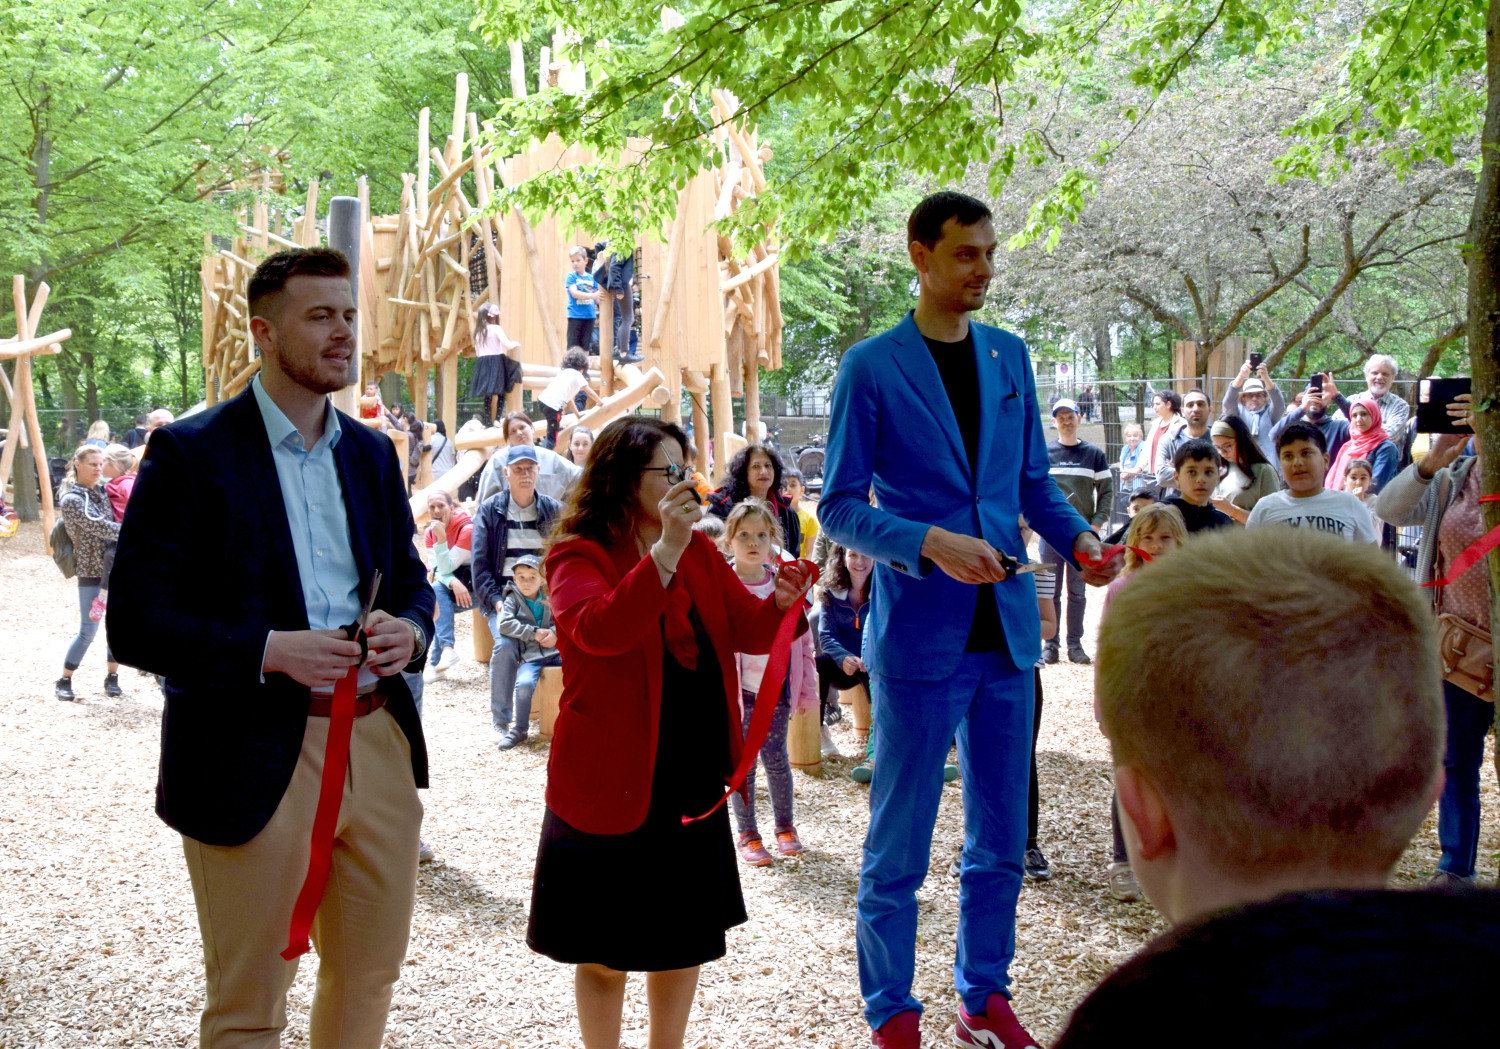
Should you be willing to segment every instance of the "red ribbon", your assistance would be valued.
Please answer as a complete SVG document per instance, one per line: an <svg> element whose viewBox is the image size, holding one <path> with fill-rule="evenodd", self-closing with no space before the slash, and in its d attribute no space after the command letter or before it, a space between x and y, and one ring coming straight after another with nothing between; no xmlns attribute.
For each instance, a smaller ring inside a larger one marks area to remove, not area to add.
<svg viewBox="0 0 1500 1049"><path fill-rule="evenodd" d="M1077 554L1078 559L1083 563L1092 566L1100 565L1113 558L1116 554L1127 550L1134 553L1144 562L1151 562L1154 558L1142 549L1121 544L1116 544L1102 548L1100 556L1096 558L1090 558L1083 554Z"/></svg>
<svg viewBox="0 0 1500 1049"><path fill-rule="evenodd" d="M1420 584L1423 587L1447 587L1459 578L1500 543L1500 526L1497 526L1470 545L1455 558L1446 577ZM1500 502L1500 494L1480 496L1480 503Z"/></svg>
<svg viewBox="0 0 1500 1049"><path fill-rule="evenodd" d="M684 826L712 815L735 793L741 789L767 738L789 667L792 645L802 612L803 601L799 598L784 614L774 639L759 690L760 695L775 697L777 701L756 704L744 743L741 758L729 782L727 791L710 809L696 817L684 816L680 818ZM808 573L808 587L817 582L820 573L816 565L807 559L790 562Z"/></svg>
<svg viewBox="0 0 1500 1049"><path fill-rule="evenodd" d="M330 867L334 838L348 764L359 669L356 663L335 687L319 795L311 836L311 847L308 871L295 903L289 929L288 946L281 954L289 962L310 950L310 928L323 895Z"/></svg>

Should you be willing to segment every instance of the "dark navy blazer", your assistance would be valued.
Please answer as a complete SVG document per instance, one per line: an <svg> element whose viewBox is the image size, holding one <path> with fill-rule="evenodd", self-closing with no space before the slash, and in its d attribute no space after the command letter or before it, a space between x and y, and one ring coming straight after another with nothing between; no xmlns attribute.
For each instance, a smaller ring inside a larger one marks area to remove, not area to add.
<svg viewBox="0 0 1500 1049"><path fill-rule="evenodd" d="M165 676L165 699L156 811L169 826L205 844L229 846L246 843L268 823L289 784L300 753L307 718L308 689L283 674L260 674L268 631L309 629L293 544L266 429L251 391L152 433L123 524L111 579L107 637L120 662ZM389 438L341 415L342 435L334 448L363 595L376 569L383 577L375 608L418 622L430 640L435 600L413 542L414 526L400 464ZM401 676L386 678L387 706L409 741L416 785L427 787L427 750L414 702ZM421 671L426 652L404 669Z"/></svg>

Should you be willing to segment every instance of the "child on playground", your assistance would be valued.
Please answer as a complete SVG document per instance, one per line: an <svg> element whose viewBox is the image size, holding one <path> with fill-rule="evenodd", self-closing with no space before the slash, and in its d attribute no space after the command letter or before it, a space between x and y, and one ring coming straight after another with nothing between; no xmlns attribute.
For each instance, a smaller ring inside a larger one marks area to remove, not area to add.
<svg viewBox="0 0 1500 1049"><path fill-rule="evenodd" d="M1289 891L1326 904L1344 893L1381 889L1442 788L1445 726L1441 666L1430 602L1391 559L1369 546L1303 528L1231 531L1195 540L1117 594L1101 626L1096 686L1103 730L1110 742L1123 836L1143 893L1178 927L1230 908L1248 908ZM1272 923L1260 928L1284 960L1273 987L1224 988L1247 1012L1217 1012L1251 1021L1255 1037L1232 1044L1406 1044L1413 1039L1344 1039L1345 1014L1317 1016L1324 1040L1292 1038L1258 1020L1263 1006L1287 1009L1294 1000L1313 1000L1340 977L1298 961L1318 944L1301 926ZM1380 929L1366 929L1363 941L1347 941L1357 952L1381 941ZM1171 653L1172 688L1162 688L1162 653ZM1403 1017L1424 997L1413 997L1402 977ZM1265 643L1272 624L1276 644Z"/></svg>
<svg viewBox="0 0 1500 1049"><path fill-rule="evenodd" d="M1236 523L1228 516L1212 506L1212 495L1222 479L1224 465L1222 457L1210 439L1205 437L1184 441L1176 450L1173 461L1175 474L1174 483L1180 494L1166 501L1178 509L1189 533L1231 527Z"/></svg>
<svg viewBox="0 0 1500 1049"><path fill-rule="evenodd" d="M782 491L799 520L801 533L801 550L794 552L797 558L806 558L810 555L819 526L814 512L802 505L802 500L806 494L806 485L804 477L798 469L788 467L783 469Z"/></svg>
<svg viewBox="0 0 1500 1049"><path fill-rule="evenodd" d="M519 557L515 562L512 579L505 587L498 629L503 636L517 639L521 644L521 665L518 671L514 693L514 710L510 729L497 746L502 750L512 749L527 739L534 690L544 668L561 666L550 605L543 584L540 558L530 554Z"/></svg>
<svg viewBox="0 0 1500 1049"><path fill-rule="evenodd" d="M1107 587L1104 602L1104 613L1108 613L1114 598L1133 581L1145 562L1135 550L1140 550L1154 561L1183 545L1189 534L1180 512L1174 505L1158 503L1143 508L1132 520L1125 541L1127 545L1122 574ZM1118 810L1118 798L1116 793L1111 799L1112 859L1107 871L1108 892L1116 901L1129 902L1139 899L1141 890L1130 863L1122 834ZM1096 693L1095 706L1096 721L1100 720L1100 704Z"/></svg>
<svg viewBox="0 0 1500 1049"><path fill-rule="evenodd" d="M1277 437L1277 452L1286 489L1263 498L1253 508L1245 528L1253 529L1274 523L1323 531L1355 542L1378 543L1380 537L1373 525L1367 505L1359 498L1346 491L1325 489L1324 482L1329 466L1326 438L1320 428L1299 421L1286 427Z"/></svg>
<svg viewBox="0 0 1500 1049"><path fill-rule="evenodd" d="M1372 491L1373 483L1373 465L1366 459L1353 459L1347 464L1344 485L1344 491L1357 497L1370 512L1372 526L1378 535L1384 531L1385 523L1377 516L1378 493Z"/></svg>
<svg viewBox="0 0 1500 1049"><path fill-rule="evenodd" d="M547 423L546 448L554 448L561 429L560 422L562 414L572 408L575 396L582 394L589 401L602 405L603 401L587 383L588 355L583 347L575 345L570 347L564 356L559 372L537 398Z"/></svg>
<svg viewBox="0 0 1500 1049"><path fill-rule="evenodd" d="M743 708L742 729L747 735L757 702L770 702L776 705L768 736L760 751L759 763L764 765L775 822L775 836L778 853L783 857L798 856L803 849L793 821L793 787L786 739L795 695L798 707L817 707L816 673L811 635L806 633L794 641L786 679L779 696L761 696L760 689L768 656L737 654ZM776 512L765 501L751 497L735 505L725 521L725 537L721 541L732 556L733 570L751 593L762 598L775 592L776 576L772 563L783 540ZM774 863L757 828L755 808L755 765L746 779L748 805L737 792L729 801L737 830L737 846L743 863L759 868Z"/></svg>
<svg viewBox="0 0 1500 1049"><path fill-rule="evenodd" d="M823 727L823 753L825 757L841 756L828 730L830 706L837 708L837 702L831 698L833 690L861 687L869 694L869 672L863 660L863 626L867 618L874 561L868 556L835 543L830 546L821 598L822 608L818 620L820 654L816 659ZM868 782L871 766L868 755L850 774L859 782Z"/></svg>

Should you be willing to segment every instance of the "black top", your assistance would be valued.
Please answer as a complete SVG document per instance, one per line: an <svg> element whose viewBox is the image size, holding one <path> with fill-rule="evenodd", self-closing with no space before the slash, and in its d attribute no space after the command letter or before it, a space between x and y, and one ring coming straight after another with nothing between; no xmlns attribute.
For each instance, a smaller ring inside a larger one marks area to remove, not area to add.
<svg viewBox="0 0 1500 1049"><path fill-rule="evenodd" d="M1500 959L1500 894L1486 888L1450 892L1355 890L1297 893L1219 913L1165 933L1110 975L1077 1008L1054 1049L1107 1049L1133 1042L1143 1017L1159 1017L1152 1044L1165 1047L1214 1045L1217 1049L1255 1049L1272 1044L1283 1049L1392 1049L1414 1045L1454 1045L1473 1040L1473 1032L1493 1028L1493 974Z"/></svg>
<svg viewBox="0 0 1500 1049"><path fill-rule="evenodd" d="M945 342L923 337L937 367L958 424L959 432L965 448L972 478L977 472L980 418L978 372L971 326L963 339L957 342ZM988 652L1000 650L1003 634L992 584L979 584L975 612L966 646L968 652Z"/></svg>

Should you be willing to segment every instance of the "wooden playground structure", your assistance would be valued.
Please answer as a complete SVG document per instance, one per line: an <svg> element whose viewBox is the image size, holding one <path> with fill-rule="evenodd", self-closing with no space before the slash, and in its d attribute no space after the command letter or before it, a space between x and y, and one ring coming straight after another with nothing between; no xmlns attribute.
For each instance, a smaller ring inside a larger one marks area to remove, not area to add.
<svg viewBox="0 0 1500 1049"><path fill-rule="evenodd" d="M429 419L428 378L436 372L437 412L461 456L444 477L432 478L425 464L411 499L416 516L425 518L427 494L440 488L453 493L505 439L493 417L460 427L457 413L459 355L472 354L476 311L486 300L499 309L500 324L521 346L510 353L521 362L522 381L506 396L505 410L522 408L522 389L541 390L556 376L564 351L564 280L570 248L595 244L588 231L566 229L551 215L533 223L517 208L491 215L494 193L550 169L589 163L591 155L552 136L525 154L501 158L484 147L485 124L468 107L468 77L458 74L452 120L440 145L433 145L430 110L419 112L415 172L404 174L400 206L396 215L370 216L365 181L360 181L361 227L357 294L362 382L396 372L405 378L418 417ZM737 257L729 240L710 227L762 191L771 150L737 120L739 101L725 92L713 92L714 141L723 162L693 178L679 193L678 210L662 241L647 236L639 246L637 276L641 302L638 364L615 364L611 295L599 306L599 356L592 362L588 380L604 404L563 419L562 444L574 425L599 426L642 407L681 422L683 391L689 394L696 441L712 436L716 479L745 438L735 432L733 397L744 397L745 433L759 432L759 368L780 368L782 327L775 239ZM317 216L319 185L313 180L300 213L272 206L269 191L240 219L232 246L216 251L208 239L202 267L203 361L209 405L241 393L260 366L249 331L247 282L259 260L278 249L321 244ZM580 92L587 74L581 63L553 62L543 48L538 86ZM526 75L519 44L511 45L513 94L526 97ZM650 143L632 139L626 153L646 151ZM338 406L356 415L352 390ZM262 189L270 191L270 172L261 172Z"/></svg>
<svg viewBox="0 0 1500 1049"><path fill-rule="evenodd" d="M33 357L60 352L62 343L71 337L72 331L66 328L40 335L41 319L50 291L46 282L37 285L30 305L26 303L24 277L16 274L13 278L13 301L17 331L14 337L0 339L0 359L15 359L13 384L0 370L0 380L11 406L6 439L0 455L0 491L11 472L18 449L29 447L34 458L40 488L44 541L50 550L55 511L49 467L36 407L32 368Z"/></svg>

